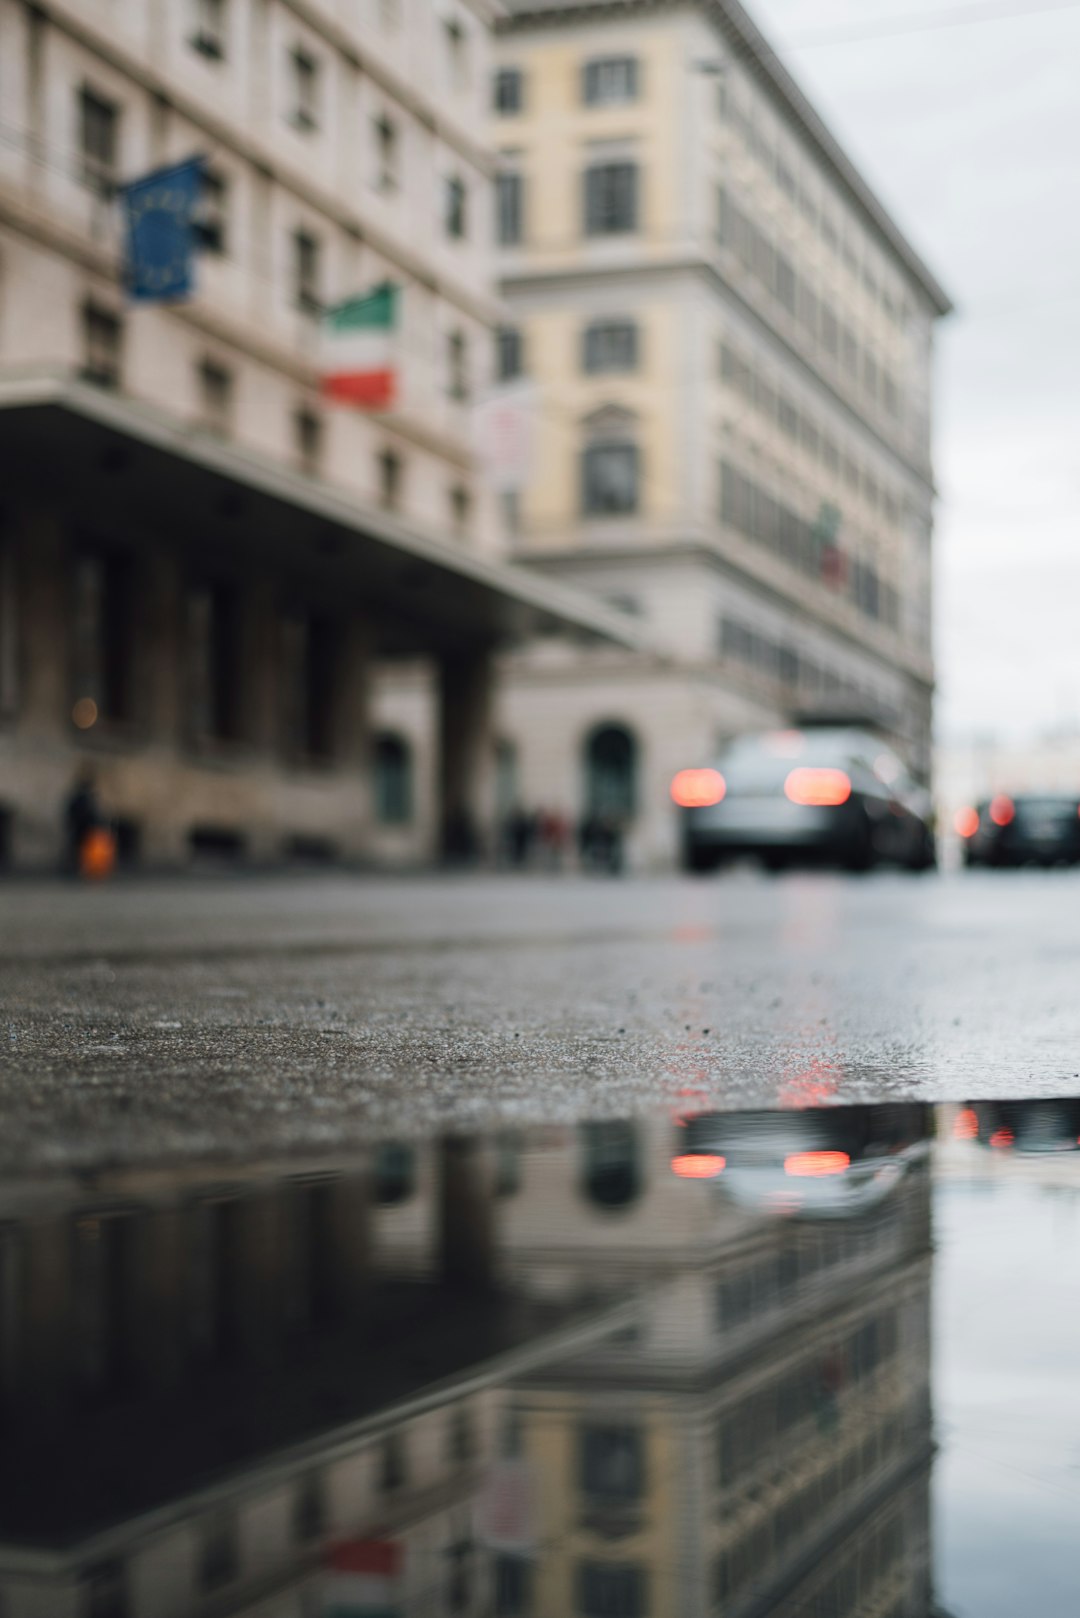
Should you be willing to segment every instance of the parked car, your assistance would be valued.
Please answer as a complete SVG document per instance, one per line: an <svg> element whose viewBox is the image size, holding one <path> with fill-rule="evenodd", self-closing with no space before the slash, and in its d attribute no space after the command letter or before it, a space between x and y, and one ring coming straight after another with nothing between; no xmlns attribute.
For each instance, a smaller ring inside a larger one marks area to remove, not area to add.
<svg viewBox="0 0 1080 1618"><path fill-rule="evenodd" d="M953 1137L997 1150L1032 1155L1080 1150L1080 1099L1062 1097L1010 1102L969 1102L956 1113L953 1124Z"/></svg>
<svg viewBox="0 0 1080 1618"><path fill-rule="evenodd" d="M954 826L963 841L963 857L966 865L1002 866L1035 863L1046 865L1080 862L1080 795L1056 793L1010 795L999 794L975 806L961 809L955 817Z"/></svg>
<svg viewBox="0 0 1080 1618"><path fill-rule="evenodd" d="M850 726L805 727L750 735L735 740L710 767L680 770L671 783L671 794L681 817L684 868L700 873L737 854L757 855L770 870L798 861L827 860L853 870L867 870L881 860L894 860L914 870L925 870L937 863L930 793L914 781L896 754L869 730Z"/></svg>

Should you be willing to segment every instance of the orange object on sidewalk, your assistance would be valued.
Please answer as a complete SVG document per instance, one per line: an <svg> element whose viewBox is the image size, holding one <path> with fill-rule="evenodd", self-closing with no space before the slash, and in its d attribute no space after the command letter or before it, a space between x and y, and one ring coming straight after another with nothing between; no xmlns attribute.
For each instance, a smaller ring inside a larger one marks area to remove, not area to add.
<svg viewBox="0 0 1080 1618"><path fill-rule="evenodd" d="M112 874L116 863L116 840L114 835L107 827L96 827L87 832L80 846L79 855L79 874L86 880L104 880Z"/></svg>

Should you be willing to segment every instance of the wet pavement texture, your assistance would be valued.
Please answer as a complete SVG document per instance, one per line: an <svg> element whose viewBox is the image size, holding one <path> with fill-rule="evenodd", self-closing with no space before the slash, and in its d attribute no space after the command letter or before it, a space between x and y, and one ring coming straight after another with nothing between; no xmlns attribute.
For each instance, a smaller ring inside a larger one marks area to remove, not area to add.
<svg viewBox="0 0 1080 1618"><path fill-rule="evenodd" d="M1056 871L849 878L818 873L769 879L744 871L713 880L474 877L380 879L337 876L119 882L105 889L19 882L0 891L0 1106L4 1119L0 1163L95 1161L103 1156L315 1147L392 1118L407 1133L441 1124L607 1117L689 1091L724 1105L1075 1092L1080 1064L1080 876Z"/></svg>

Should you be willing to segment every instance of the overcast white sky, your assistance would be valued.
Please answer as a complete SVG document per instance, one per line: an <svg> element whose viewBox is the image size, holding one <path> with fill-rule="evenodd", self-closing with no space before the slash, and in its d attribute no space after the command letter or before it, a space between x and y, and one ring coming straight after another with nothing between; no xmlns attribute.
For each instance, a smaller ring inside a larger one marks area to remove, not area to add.
<svg viewBox="0 0 1080 1618"><path fill-rule="evenodd" d="M941 735L994 731L1021 736L1080 721L1080 81L1080 0L747 0L755 18L957 304L957 313L939 327L936 406L938 731Z"/></svg>

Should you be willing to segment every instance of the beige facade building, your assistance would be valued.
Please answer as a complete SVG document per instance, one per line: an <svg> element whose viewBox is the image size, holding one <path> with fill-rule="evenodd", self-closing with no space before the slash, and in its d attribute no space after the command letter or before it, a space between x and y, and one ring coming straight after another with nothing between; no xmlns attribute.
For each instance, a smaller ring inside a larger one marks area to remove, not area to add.
<svg viewBox="0 0 1080 1618"><path fill-rule="evenodd" d="M624 815L637 864L669 863L677 850L667 785L677 768L707 761L724 737L810 709L856 711L881 723L918 771L929 774L933 673L930 635L932 330L950 302L735 0L660 0L632 5L511 0L499 34L494 99L501 282L510 313L499 351L504 376L528 377L536 396L532 476L507 507L515 555L542 576L571 582L635 614L658 649L653 657L547 649L512 657L506 671L499 727L516 758L521 801L581 814L594 807Z"/></svg>
<svg viewBox="0 0 1080 1618"><path fill-rule="evenodd" d="M487 113L494 4L470 0L0 0L0 851L16 866L56 861L64 798L77 767L93 764L103 805L119 822L122 852L155 863L203 849L269 859L292 853L372 857L394 836L407 793L399 737L376 735L370 702L374 668L386 657L421 658L430 673L427 773L409 808L413 853L430 856L447 835L478 836L491 810L491 660L497 649L545 628L621 634L620 617L500 563L498 508L478 472L470 411L490 369L490 330L497 317ZM195 296L175 305L133 304L124 297L119 185L197 153L206 157ZM323 408L318 389L320 311L388 279L401 289L400 401L386 416Z"/></svg>

